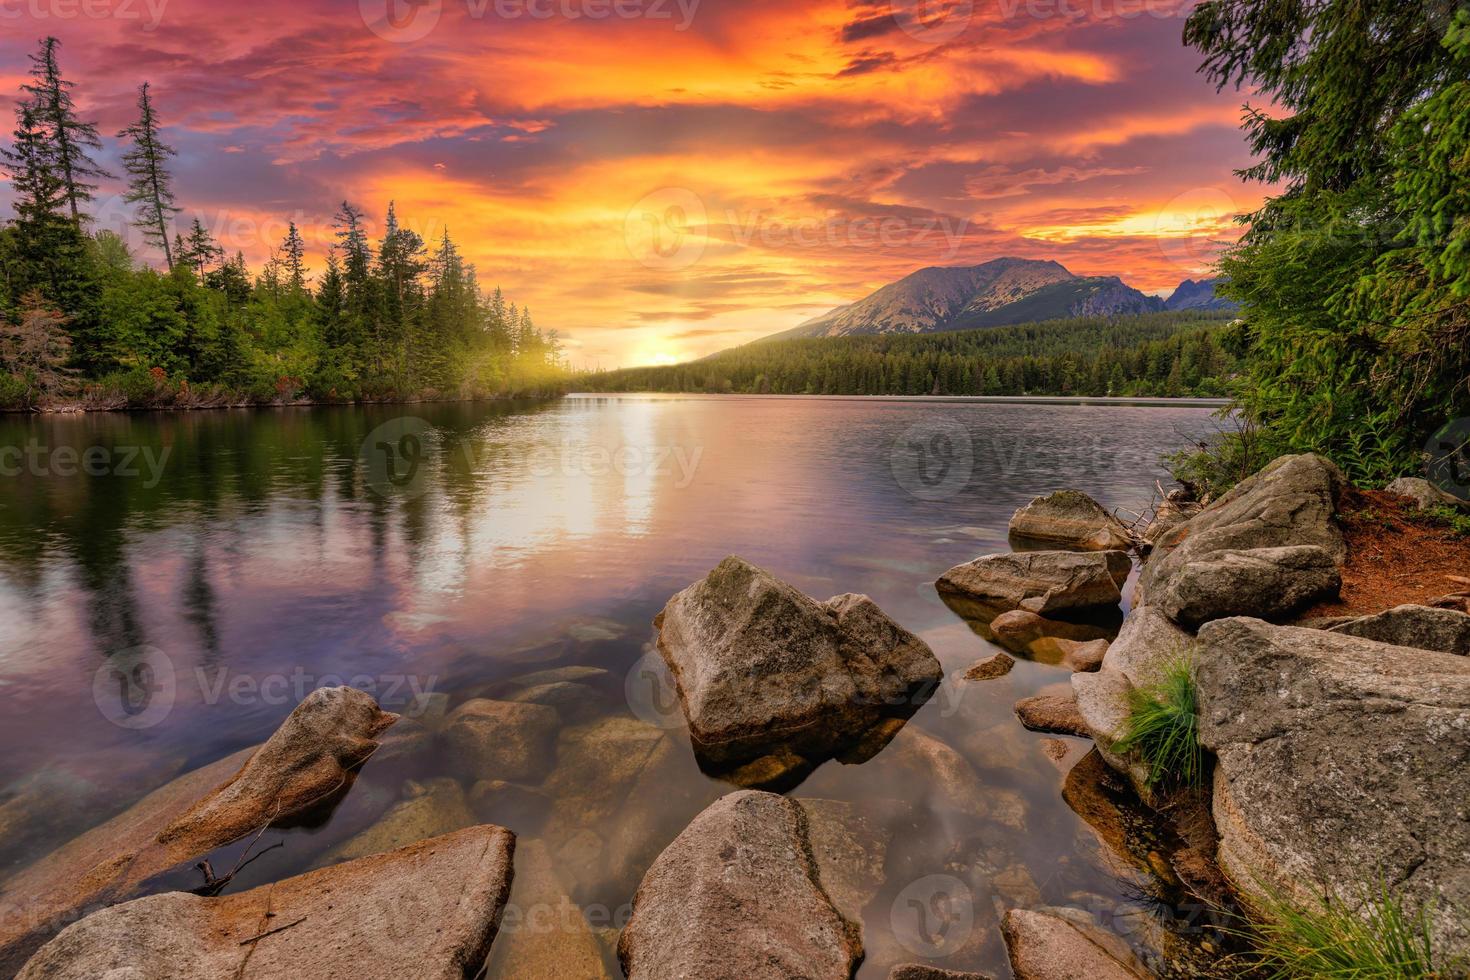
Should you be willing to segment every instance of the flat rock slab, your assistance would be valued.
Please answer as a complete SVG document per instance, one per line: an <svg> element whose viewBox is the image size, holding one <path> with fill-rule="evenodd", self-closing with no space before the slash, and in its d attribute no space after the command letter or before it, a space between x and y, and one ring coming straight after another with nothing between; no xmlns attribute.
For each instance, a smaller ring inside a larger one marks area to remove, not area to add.
<svg viewBox="0 0 1470 980"><path fill-rule="evenodd" d="M903 964L893 968L887 980L994 980L989 974L953 971L920 964Z"/></svg>
<svg viewBox="0 0 1470 980"><path fill-rule="evenodd" d="M849 980L863 953L857 926L843 919L823 889L811 848L807 814L798 803L770 793L742 791L721 798L700 814L656 860L636 892L632 916L619 940L619 956L628 980L747 980L759 977L799 977L808 980Z"/></svg>
<svg viewBox="0 0 1470 980"><path fill-rule="evenodd" d="M952 568L939 579L937 587L995 607L1023 610L1041 615L1119 605L1122 599L1121 590L1132 570L1132 560L1125 551L1084 553L1051 551L988 555Z"/></svg>
<svg viewBox="0 0 1470 980"><path fill-rule="evenodd" d="M1153 976L1140 964L1123 939L1093 924L1090 917L1079 910L1063 908L1047 908L1033 911L1012 909L1002 920L1002 931L1011 965L1017 980L1137 980Z"/></svg>
<svg viewBox="0 0 1470 980"><path fill-rule="evenodd" d="M145 880L275 823L312 810L335 799L354 783L356 769L378 749L376 738L398 718L381 710L371 695L349 688L322 688L310 693L262 747L244 750L165 785L123 813L79 837L9 880L0 896L0 907L24 909L26 914L0 917L0 976L13 971L61 926L75 920L82 911L130 898Z"/></svg>
<svg viewBox="0 0 1470 980"><path fill-rule="evenodd" d="M19 974L20 980L95 980L100 977L167 978L171 980L282 980L395 980L402 977L460 980L474 973L489 952L510 889L514 835L501 828L482 825L382 855L368 857L229 896L212 899L174 891L107 908L73 924L42 948Z"/></svg>
<svg viewBox="0 0 1470 980"><path fill-rule="evenodd" d="M1075 698L1056 695L1039 695L1018 701L1015 706L1017 717L1027 729L1038 732L1071 735L1081 737L1091 737L1090 731L1078 708Z"/></svg>
<svg viewBox="0 0 1470 980"><path fill-rule="evenodd" d="M671 669L695 747L702 761L718 769L780 752L814 759L828 759L887 716L912 714L936 689L944 674L930 647L888 617L866 596L842 595L820 604L769 573L733 556L722 562L708 577L674 596L656 619L659 650Z"/></svg>
<svg viewBox="0 0 1470 980"><path fill-rule="evenodd" d="M1037 498L1014 514L1008 527L1011 537L1073 549L1101 551L1130 549L1134 543L1133 535L1119 520L1086 494L1073 490L1061 490L1044 497Z"/></svg>
<svg viewBox="0 0 1470 980"><path fill-rule="evenodd" d="M1009 674L1015 664L1015 659L1004 653L997 653L992 656L973 665L962 675L964 680L971 681L984 681L998 678Z"/></svg>
<svg viewBox="0 0 1470 980"><path fill-rule="evenodd" d="M1160 535L1140 580L1142 602L1161 604L1172 618L1191 628L1210 619L1238 615L1283 616L1311 602L1334 595L1340 581L1333 576L1346 557L1346 545L1335 518L1338 499L1347 482L1335 465L1317 455L1282 456L1197 515Z"/></svg>
<svg viewBox="0 0 1470 980"><path fill-rule="evenodd" d="M1324 886L1345 902L1356 902L1387 885L1416 905L1438 895L1433 918L1435 945L1451 956L1470 954L1470 922L1455 910L1470 906L1470 659L1310 629L1272 626L1257 620L1230 618L1202 629L1198 676L1201 742L1217 756L1213 808L1220 834L1219 863L1239 887L1254 891L1262 884L1308 901Z"/></svg>
<svg viewBox="0 0 1470 980"><path fill-rule="evenodd" d="M1458 610L1412 605L1403 605L1377 615L1358 618L1330 627L1329 631L1390 644L1440 652L1460 656L1470 656L1470 615Z"/></svg>

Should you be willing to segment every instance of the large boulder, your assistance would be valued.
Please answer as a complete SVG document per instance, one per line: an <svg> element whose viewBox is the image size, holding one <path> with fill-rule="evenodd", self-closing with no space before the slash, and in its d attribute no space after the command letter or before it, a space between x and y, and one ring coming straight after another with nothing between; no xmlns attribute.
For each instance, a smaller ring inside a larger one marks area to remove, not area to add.
<svg viewBox="0 0 1470 980"><path fill-rule="evenodd" d="M227 977L298 978L302 980L394 980L403 976L456 980L475 974L490 950L511 885L514 835L500 827L478 826L386 854L372 856L217 899L173 891L113 906L72 924L41 949L19 974L20 980L95 980L100 977L214 980Z"/></svg>
<svg viewBox="0 0 1470 980"><path fill-rule="evenodd" d="M1095 551L1129 550L1135 543L1131 532L1118 519L1086 494L1073 490L1061 490L1044 497L1038 497L1014 513L1009 525L1009 533L1014 538L1066 548Z"/></svg>
<svg viewBox="0 0 1470 980"><path fill-rule="evenodd" d="M1121 590L1132 570L1132 559L1123 551L1087 553L1053 551L988 555L952 568L939 579L937 588L997 607L1023 610L1045 616L1054 613L1118 605L1121 601Z"/></svg>
<svg viewBox="0 0 1470 980"><path fill-rule="evenodd" d="M829 758L887 716L912 714L940 683L944 672L927 645L889 618L867 596L843 595L820 604L768 573L734 556L723 561L708 577L674 596L657 618L658 648L671 669L696 750L703 761L718 769L782 751L816 759Z"/></svg>
<svg viewBox="0 0 1470 980"><path fill-rule="evenodd" d="M863 953L857 926L843 919L824 890L813 858L806 811L794 801L770 793L740 791L721 798L700 814L654 862L636 893L632 916L619 940L619 956L628 980L679 980L685 978L744 980L753 977L801 977L810 980L849 980Z"/></svg>
<svg viewBox="0 0 1470 980"><path fill-rule="evenodd" d="M129 899L145 880L275 823L282 823L330 804L352 786L358 767L378 749L376 738L398 718L381 710L369 694L349 688L323 688L310 693L263 746L242 751L166 784L125 812L77 838L9 880L0 898L0 907L25 909L27 914L0 917L0 975L12 972L59 927L75 920L82 910Z"/></svg>
<svg viewBox="0 0 1470 980"><path fill-rule="evenodd" d="M1470 923L1457 911L1470 905L1470 659L1317 630L1274 626L1249 618L1211 622L1201 631L1198 676L1201 743L1216 755L1213 807L1221 838L1218 861L1237 885L1251 892L1266 888L1307 901L1323 886L1351 904L1387 885L1416 905L1432 902L1435 943L1449 956L1470 954Z"/></svg>
<svg viewBox="0 0 1470 980"><path fill-rule="evenodd" d="M1153 976L1138 960L1123 939L1098 927L1084 911L1067 908L1044 908L1037 910L1011 910L1002 919L1002 931L1012 969L1017 980L1139 980Z"/></svg>
<svg viewBox="0 0 1470 980"><path fill-rule="evenodd" d="M1470 615L1457 610L1414 605L1403 605L1376 615L1357 618L1331 627L1329 631L1391 644L1470 657Z"/></svg>
<svg viewBox="0 0 1470 980"><path fill-rule="evenodd" d="M468 781L491 779L540 783L549 773L554 762L556 737L561 720L556 709L543 704L474 699L459 706L448 715L442 735L455 771Z"/></svg>
<svg viewBox="0 0 1470 980"><path fill-rule="evenodd" d="M1146 605L1132 609L1117 638L1109 647L1103 659L1103 670L1122 673L1134 686L1145 686L1155 682L1164 667L1171 662L1189 655L1194 645L1194 637L1176 624L1157 606Z"/></svg>
<svg viewBox="0 0 1470 980"><path fill-rule="evenodd" d="M1340 583L1339 569L1346 555L1346 545L1335 518L1338 499L1347 482L1339 470L1319 455L1282 456L1197 515L1161 535L1139 581L1143 602L1160 604L1170 616L1187 626L1233 615L1284 616L1309 603L1335 595Z"/></svg>
<svg viewBox="0 0 1470 980"><path fill-rule="evenodd" d="M1317 601L1336 597L1341 585L1340 562L1328 549L1313 544L1211 553L1184 566L1147 597L1180 625L1195 628L1210 620L1241 615L1280 620Z"/></svg>

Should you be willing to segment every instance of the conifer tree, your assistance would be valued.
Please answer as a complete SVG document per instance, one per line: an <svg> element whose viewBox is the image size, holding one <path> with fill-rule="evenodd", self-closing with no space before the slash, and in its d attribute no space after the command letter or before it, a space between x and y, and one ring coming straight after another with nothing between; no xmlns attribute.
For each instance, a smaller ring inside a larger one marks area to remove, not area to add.
<svg viewBox="0 0 1470 980"><path fill-rule="evenodd" d="M180 256L196 269L200 281L204 282L208 274L208 267L211 263L224 260L225 251L215 240L197 216L193 221L188 239L184 243L185 250Z"/></svg>
<svg viewBox="0 0 1470 980"><path fill-rule="evenodd" d="M53 302L66 302L75 289L76 264L82 259L82 242L75 226L66 217L66 189L53 143L49 138L34 107L27 102L17 106L17 123L12 146L1 151L15 195L17 257L21 263L24 288L41 288ZM73 304L67 303L68 309L75 309Z"/></svg>
<svg viewBox="0 0 1470 980"><path fill-rule="evenodd" d="M54 150L56 164L73 225L80 229L84 218L81 206L92 201L96 180L112 176L93 162L89 152L102 149L95 123L82 122L77 116L71 93L74 83L62 77L57 56L60 41L53 36L41 40L40 52L32 56L31 82L22 88L30 95L37 117L47 128Z"/></svg>
<svg viewBox="0 0 1470 980"><path fill-rule="evenodd" d="M167 159L176 155L176 150L161 140L158 130L159 124L152 102L149 83L140 85L138 103L138 121L118 134L118 138L131 140L132 146L123 156L124 166L129 179L129 188L124 197L126 203L143 205L134 224L142 230L145 240L163 249L168 270L173 270L174 254L170 241L169 222L180 210L175 204L171 176L167 169Z"/></svg>
<svg viewBox="0 0 1470 980"><path fill-rule="evenodd" d="M282 246L282 258L286 275L286 286L294 296L306 293L307 275L304 262L305 252L305 243L293 221L289 225L288 234Z"/></svg>

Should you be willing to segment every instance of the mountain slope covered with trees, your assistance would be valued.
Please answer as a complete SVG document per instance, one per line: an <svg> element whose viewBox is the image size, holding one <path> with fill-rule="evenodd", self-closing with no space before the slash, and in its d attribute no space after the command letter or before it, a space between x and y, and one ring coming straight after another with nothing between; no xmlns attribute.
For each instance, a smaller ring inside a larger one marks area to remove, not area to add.
<svg viewBox="0 0 1470 980"><path fill-rule="evenodd" d="M923 334L891 334L759 341L686 364L584 374L573 383L576 390L602 392L652 391L772 394L903 395L1226 396L1231 377L1240 369L1223 319L1209 314L1158 313L1126 317L1073 319L1018 326Z"/></svg>
<svg viewBox="0 0 1470 980"><path fill-rule="evenodd" d="M122 132L127 202L144 239L163 253L163 270L142 265L117 233L89 229L100 182L113 178L94 160L103 143L95 125L81 119L58 61L59 43L52 37L42 41L18 103L13 140L0 151L12 185L15 215L0 231L0 408L27 408L47 405L181 407L258 403L543 394L560 390L565 380L557 337L537 330L528 311L481 287L475 265L466 261L446 231L433 245L400 223L390 204L379 240L372 242L363 212L344 201L335 213L336 242L320 270L306 267L306 243L294 223L263 269L253 273L240 252L229 256L199 219L182 229L168 165L175 152L163 138L158 107L147 82L139 88L137 121Z"/></svg>

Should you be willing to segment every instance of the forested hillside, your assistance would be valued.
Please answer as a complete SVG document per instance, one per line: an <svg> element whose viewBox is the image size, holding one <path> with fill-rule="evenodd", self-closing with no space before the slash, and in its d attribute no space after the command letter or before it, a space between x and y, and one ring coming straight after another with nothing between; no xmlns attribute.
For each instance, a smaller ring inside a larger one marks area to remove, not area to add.
<svg viewBox="0 0 1470 980"><path fill-rule="evenodd" d="M1239 363L1221 342L1227 320L1209 315L1162 314L1127 317L1089 318L940 334L898 334L760 341L682 365L628 369L584 375L573 384L577 390L612 392L634 391L784 394L963 395L1224 396Z"/></svg>
<svg viewBox="0 0 1470 980"><path fill-rule="evenodd" d="M0 231L0 408L70 404L93 407L210 405L544 393L563 384L557 337L537 331L527 310L507 301L498 289L483 293L475 266L464 259L446 231L433 245L400 223L391 204L375 243L361 211L345 201L335 210L335 243L319 269L307 267L307 244L294 223L262 269L251 270L240 252L230 256L198 219L181 228L169 165L175 152L162 137L160 113L145 82L139 89L136 122L121 133L128 203L143 239L159 250L163 268L144 265L117 233L89 229L99 185L114 178L94 160L104 145L95 125L80 119L58 61L59 43L50 37L41 43L17 106L14 139L0 152L13 189L15 216Z"/></svg>

